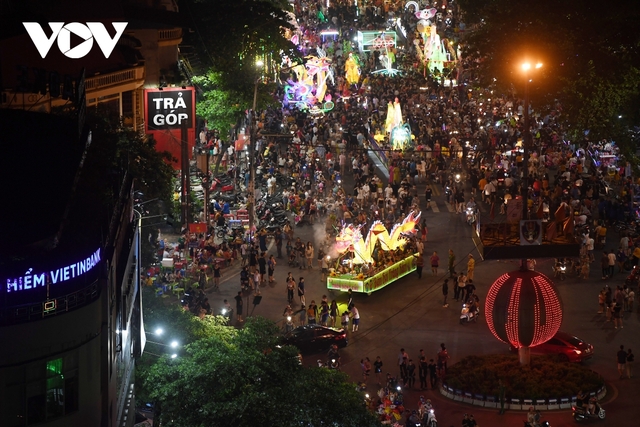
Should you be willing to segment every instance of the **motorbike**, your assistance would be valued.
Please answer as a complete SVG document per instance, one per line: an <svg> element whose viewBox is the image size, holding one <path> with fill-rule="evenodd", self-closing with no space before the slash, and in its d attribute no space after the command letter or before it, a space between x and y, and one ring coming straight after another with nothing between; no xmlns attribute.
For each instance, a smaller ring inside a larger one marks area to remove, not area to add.
<svg viewBox="0 0 640 427"><path fill-rule="evenodd" d="M567 263L563 260L556 260L556 261L553 268L554 273L554 277L559 278L563 281L566 277L567 269Z"/></svg>
<svg viewBox="0 0 640 427"><path fill-rule="evenodd" d="M463 307L461 311L460 318L460 324L468 323L474 321L472 322L476 322L477 318L476 313L472 311L469 304L463 304Z"/></svg>
<svg viewBox="0 0 640 427"><path fill-rule="evenodd" d="M591 419L605 419L606 414L604 408L598 403L600 402L595 402L595 410L593 414L590 413L587 408L580 406L576 406L572 407L572 414L575 421L579 421Z"/></svg>
<svg viewBox="0 0 640 427"><path fill-rule="evenodd" d="M471 225L476 222L476 209L472 207L467 207L466 210L466 222L470 225Z"/></svg>

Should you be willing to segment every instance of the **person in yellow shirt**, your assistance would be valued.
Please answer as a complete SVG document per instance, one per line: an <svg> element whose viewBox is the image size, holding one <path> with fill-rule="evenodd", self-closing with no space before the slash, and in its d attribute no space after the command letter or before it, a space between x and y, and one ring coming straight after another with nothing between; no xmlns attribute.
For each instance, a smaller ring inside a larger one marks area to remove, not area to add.
<svg viewBox="0 0 640 427"><path fill-rule="evenodd" d="M478 184L478 188L481 193L483 191L485 186L487 183L487 181L485 177L484 176L479 180Z"/></svg>
<svg viewBox="0 0 640 427"><path fill-rule="evenodd" d="M472 254L468 254L467 273L467 278L470 283L474 282L473 281L475 265L475 260Z"/></svg>
<svg viewBox="0 0 640 427"><path fill-rule="evenodd" d="M638 260L640 260L640 247L636 246L633 251L632 256L632 263L634 267L638 265Z"/></svg>

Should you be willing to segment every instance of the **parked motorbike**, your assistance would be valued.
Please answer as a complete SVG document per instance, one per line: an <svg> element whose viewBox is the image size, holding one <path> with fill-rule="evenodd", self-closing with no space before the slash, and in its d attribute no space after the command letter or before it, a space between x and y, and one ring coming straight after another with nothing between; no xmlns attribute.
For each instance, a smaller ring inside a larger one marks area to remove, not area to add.
<svg viewBox="0 0 640 427"><path fill-rule="evenodd" d="M600 403L596 401L591 403L595 405L595 410L593 414L589 412L588 408L580 406L576 406L572 407L572 414L575 421L579 421L593 419L605 419L606 414L604 408L599 404Z"/></svg>

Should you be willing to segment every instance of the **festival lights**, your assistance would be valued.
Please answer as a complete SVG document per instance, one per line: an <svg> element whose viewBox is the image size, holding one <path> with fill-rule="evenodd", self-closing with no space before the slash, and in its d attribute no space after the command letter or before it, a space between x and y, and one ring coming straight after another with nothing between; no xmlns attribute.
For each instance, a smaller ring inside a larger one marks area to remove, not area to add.
<svg viewBox="0 0 640 427"><path fill-rule="evenodd" d="M516 348L536 346L545 342L552 338L561 326L563 314L561 301L558 293L552 281L543 274L528 270L507 273L499 277L490 288L486 300L486 318L489 329L496 338L511 345Z"/></svg>

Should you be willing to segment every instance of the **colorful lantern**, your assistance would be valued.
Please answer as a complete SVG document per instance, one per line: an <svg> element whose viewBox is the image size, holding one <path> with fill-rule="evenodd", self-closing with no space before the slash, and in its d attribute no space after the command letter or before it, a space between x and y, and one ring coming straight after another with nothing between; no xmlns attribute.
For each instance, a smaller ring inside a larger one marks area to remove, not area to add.
<svg viewBox="0 0 640 427"><path fill-rule="evenodd" d="M519 349L536 346L545 342L552 338L561 326L563 314L562 304L559 294L552 281L543 274L529 270L521 270L504 274L495 281L489 290L486 300L486 320L490 330L496 338Z"/></svg>

